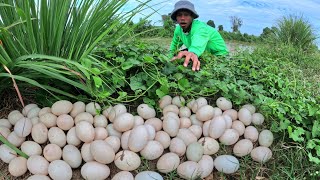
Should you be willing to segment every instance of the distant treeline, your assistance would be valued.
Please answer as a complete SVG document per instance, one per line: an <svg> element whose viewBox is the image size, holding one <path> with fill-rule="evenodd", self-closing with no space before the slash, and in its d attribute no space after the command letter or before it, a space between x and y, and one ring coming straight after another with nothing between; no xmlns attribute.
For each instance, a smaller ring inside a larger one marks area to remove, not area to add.
<svg viewBox="0 0 320 180"><path fill-rule="evenodd" d="M250 42L248 43L262 41L266 39L271 35L274 33L275 27L270 28L268 27L264 28L262 33L258 36L252 35L246 34L248 33L243 33L239 30L242 25L242 20L239 18L235 16L231 16L230 21L232 25L232 32L226 31L224 29L223 25L219 25L217 28L213 20L208 20L207 24L217 29L225 40L231 40L245 42ZM138 23L134 24L132 21L130 24L131 26L135 26L134 31L133 33L138 35L142 37L148 37L152 36L163 37L172 37L176 25L171 19L169 15L162 15L162 26L158 26L152 25L151 20L141 19Z"/></svg>

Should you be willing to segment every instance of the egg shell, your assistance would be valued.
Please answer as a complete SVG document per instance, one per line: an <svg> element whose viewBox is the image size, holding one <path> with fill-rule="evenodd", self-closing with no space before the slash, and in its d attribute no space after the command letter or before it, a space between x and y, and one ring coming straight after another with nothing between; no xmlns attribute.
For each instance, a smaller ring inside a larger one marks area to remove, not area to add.
<svg viewBox="0 0 320 180"><path fill-rule="evenodd" d="M204 122L205 121L211 120L213 118L214 114L213 115L214 111L214 108L212 106L208 105L205 105L199 108L198 109L196 113L196 118L199 120Z"/></svg>
<svg viewBox="0 0 320 180"><path fill-rule="evenodd" d="M250 154L252 159L257 162L262 163L264 163L270 160L272 156L272 151L267 147L260 146L255 148L254 148L251 152Z"/></svg>
<svg viewBox="0 0 320 180"><path fill-rule="evenodd" d="M180 162L180 159L178 155L174 153L170 153L170 152L163 155L158 159L157 164L157 170L160 172L164 173L168 173L175 170L179 166Z"/></svg>
<svg viewBox="0 0 320 180"><path fill-rule="evenodd" d="M186 146L182 139L176 137L176 138L171 139L171 142L169 148L170 152L176 153L177 155L182 156L184 155L186 151Z"/></svg>
<svg viewBox="0 0 320 180"><path fill-rule="evenodd" d="M119 151L121 145L120 138L119 138L116 136L110 136L105 139L105 140L114 150L114 152L118 152L118 149Z"/></svg>
<svg viewBox="0 0 320 180"><path fill-rule="evenodd" d="M239 134L237 130L231 129L226 129L224 133L223 132L222 136L219 137L219 140L222 144L227 145L232 145L236 143L237 142L239 138Z"/></svg>
<svg viewBox="0 0 320 180"><path fill-rule="evenodd" d="M134 180L134 176L128 171L121 171L119 172L113 176L114 177L110 180Z"/></svg>
<svg viewBox="0 0 320 180"><path fill-rule="evenodd" d="M84 179L95 179L99 180L106 179L109 177L110 173L110 169L107 165L103 164L93 161L92 162L88 162L84 164L81 168L81 174Z"/></svg>
<svg viewBox="0 0 320 180"><path fill-rule="evenodd" d="M258 140L259 134L258 130L253 126L250 126L246 127L244 134L244 137L247 139L251 140L252 142L256 142Z"/></svg>
<svg viewBox="0 0 320 180"><path fill-rule="evenodd" d="M48 175L48 171L49 163L44 157L37 155L32 155L34 156L30 156L27 161L27 167L29 171L33 174L42 175Z"/></svg>
<svg viewBox="0 0 320 180"><path fill-rule="evenodd" d="M211 156L207 155L203 155L200 161L198 162L199 166L199 171L201 174L200 173L201 178L204 178L208 176L212 173L214 166L213 162L213 158Z"/></svg>
<svg viewBox="0 0 320 180"><path fill-rule="evenodd" d="M33 140L37 143L40 144L46 143L48 139L48 128L44 125L46 124L44 124L40 122L40 123L37 124L32 127L31 135Z"/></svg>
<svg viewBox="0 0 320 180"><path fill-rule="evenodd" d="M72 108L73 108L73 104L69 101L65 100L61 100L56 102L52 105L51 110L52 114L56 115L57 116L64 114L69 114L67 113L71 112Z"/></svg>
<svg viewBox="0 0 320 180"><path fill-rule="evenodd" d="M59 147L63 147L65 146L67 141L66 140L66 133L65 135L64 131L57 127L53 127L49 129L48 134L48 139L50 143L58 145Z"/></svg>
<svg viewBox="0 0 320 180"><path fill-rule="evenodd" d="M139 172L135 177L135 180L163 180L163 178L159 173L152 171L141 171L143 172Z"/></svg>
<svg viewBox="0 0 320 180"><path fill-rule="evenodd" d="M251 112L247 109L245 108L241 108L238 113L238 117L241 122L243 122L244 125L249 126L251 124L252 120L252 116Z"/></svg>
<svg viewBox="0 0 320 180"><path fill-rule="evenodd" d="M159 107L162 109L166 106L171 104L172 102L172 97L168 95L163 96L161 99L160 99L158 103L159 103Z"/></svg>
<svg viewBox="0 0 320 180"><path fill-rule="evenodd" d="M159 131L156 133L155 140L161 143L164 149L168 148L170 145L171 139L169 135L167 135L169 134L163 131Z"/></svg>
<svg viewBox="0 0 320 180"><path fill-rule="evenodd" d="M97 113L101 111L101 107L98 103L92 102L91 102L87 104L85 108L86 108L86 112L87 112L93 115L93 116L99 114Z"/></svg>
<svg viewBox="0 0 320 180"><path fill-rule="evenodd" d="M200 170L200 167L198 163L191 161L187 161L182 163L178 166L177 170L177 174L178 172L179 176L185 179L194 179L198 176L200 175L199 168Z"/></svg>
<svg viewBox="0 0 320 180"><path fill-rule="evenodd" d="M217 157L216 157L214 161L214 167L220 172L222 172L226 174L231 174L236 172L239 168L239 162L237 158L231 155L221 155Z"/></svg>
<svg viewBox="0 0 320 180"><path fill-rule="evenodd" d="M203 147L200 143L196 142L194 142L192 143L187 146L186 155L188 160L191 161L196 162L200 161L200 160L202 157L204 152L204 148Z"/></svg>
<svg viewBox="0 0 320 180"><path fill-rule="evenodd" d="M260 146L268 147L272 145L274 137L273 138L273 133L269 130L264 130L262 131L261 131L259 135L258 140Z"/></svg>
<svg viewBox="0 0 320 180"><path fill-rule="evenodd" d="M76 168L80 167L80 166L82 162L82 158L80 150L75 146L73 145L66 145L63 149L62 153L62 157L65 162L69 164L71 168Z"/></svg>
<svg viewBox="0 0 320 180"><path fill-rule="evenodd" d="M92 142L90 146L90 151L93 158L96 161L103 164L107 164L112 163L115 157L115 153L113 149L108 143L103 140L96 140Z"/></svg>
<svg viewBox="0 0 320 180"><path fill-rule="evenodd" d="M253 113L252 116L252 123L255 125L262 125L264 121L264 116L260 113Z"/></svg>
<svg viewBox="0 0 320 180"><path fill-rule="evenodd" d="M181 138L179 139L183 140L184 144L187 146L192 143L195 142L197 142L197 137L193 134L191 130L184 128L181 129L180 128L176 137Z"/></svg>
<svg viewBox="0 0 320 180"><path fill-rule="evenodd" d="M253 148L253 144L252 141L251 141L247 139L243 139L239 141L234 145L233 150L233 154L234 154L239 157L242 157L247 155L250 154Z"/></svg>
<svg viewBox="0 0 320 180"><path fill-rule="evenodd" d="M232 108L232 102L224 97L219 97L216 101L216 103L217 107L218 107L223 110L224 110L224 111Z"/></svg>
<svg viewBox="0 0 320 180"><path fill-rule="evenodd" d="M217 139L225 132L226 128L226 123L223 117L221 116L217 116L213 118L210 123L209 130L209 136L215 139Z"/></svg>
<svg viewBox="0 0 320 180"><path fill-rule="evenodd" d="M147 129L143 124L132 129L130 135L129 134L128 145L129 149L134 152L138 152L140 151L147 145L149 138L148 130Z"/></svg>
<svg viewBox="0 0 320 180"><path fill-rule="evenodd" d="M140 116L144 119L148 119L153 118L156 116L156 113L154 108L149 106L148 104L140 104L137 108L137 112L139 116Z"/></svg>
<svg viewBox="0 0 320 180"><path fill-rule="evenodd" d="M204 152L202 152L206 155L212 155L218 152L220 147L218 141L210 137L203 137L197 141L203 146Z"/></svg>
<svg viewBox="0 0 320 180"><path fill-rule="evenodd" d="M72 177L72 170L69 164L62 160L57 160L53 161L49 164L48 169L49 176L54 180L62 180L60 179L66 180L70 180Z"/></svg>
<svg viewBox="0 0 320 180"><path fill-rule="evenodd" d="M134 152L127 150L125 150L118 152L115 157L114 162L115 166L121 170L126 171L131 171L135 170L140 167L141 161L139 155Z"/></svg>
<svg viewBox="0 0 320 180"><path fill-rule="evenodd" d="M92 124L86 121L80 121L80 122L76 124L76 134L79 139L83 142L84 142L88 143L93 141L94 140L95 134L94 128Z"/></svg>
<svg viewBox="0 0 320 180"><path fill-rule="evenodd" d="M21 118L24 118L24 115L17 110L14 110L10 112L8 116L8 121L9 121L11 125L15 125L17 121L18 122Z"/></svg>
<svg viewBox="0 0 320 180"><path fill-rule="evenodd" d="M78 101L74 103L73 106L72 110L71 110L70 114L73 118L75 117L80 113L85 112L85 103L80 101Z"/></svg>

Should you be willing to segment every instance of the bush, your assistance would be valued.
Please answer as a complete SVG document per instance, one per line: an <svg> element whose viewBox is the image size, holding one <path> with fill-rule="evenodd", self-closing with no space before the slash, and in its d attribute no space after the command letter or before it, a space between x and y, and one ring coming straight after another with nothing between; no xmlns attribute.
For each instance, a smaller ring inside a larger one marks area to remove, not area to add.
<svg viewBox="0 0 320 180"><path fill-rule="evenodd" d="M299 49L306 51L314 50L316 37L313 31L314 31L310 23L305 19L301 16L300 17L298 16L290 15L287 17L282 17L282 18L278 20L277 27L274 32L275 36L275 40L278 44L280 42L286 45L291 45Z"/></svg>

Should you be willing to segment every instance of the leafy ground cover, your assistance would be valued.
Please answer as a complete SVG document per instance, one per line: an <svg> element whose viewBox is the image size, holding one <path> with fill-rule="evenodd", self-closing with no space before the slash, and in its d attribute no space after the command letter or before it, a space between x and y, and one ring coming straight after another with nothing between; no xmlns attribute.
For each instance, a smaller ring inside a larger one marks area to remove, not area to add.
<svg viewBox="0 0 320 180"><path fill-rule="evenodd" d="M252 103L266 116L265 128L270 129L275 133L275 143L271 148L274 153L273 158L265 164L254 163L249 157L241 159L241 169L235 174L225 176L214 171L213 177L223 179L319 179L320 159L320 117L319 104L320 86L319 82L320 60L319 51L310 52L298 50L294 47L289 45L255 45L254 51L236 53L231 57L219 58L206 54L201 57L202 64L200 72L192 72L190 66L186 68L181 65L183 61L169 62L167 51L170 40L165 38L154 38L131 41L119 41L123 35L131 31L122 25L122 18L114 18L117 9L121 8L124 4L118 1L112 1L112 6L106 1L101 1L100 7L109 7L109 11L102 11L98 8L89 8L95 1L83 1L82 14L73 14L76 4L60 3L50 3L51 7L42 7L43 14L38 15L34 12L29 18L24 13L37 8L35 4L24 1L4 1L11 4L7 7L1 6L0 16L3 20L1 26L4 48L0 47L0 60L2 65L6 65L12 72L22 92L23 97L38 103L43 106L49 106L58 98L68 99L72 101L81 100L86 102L95 101L107 106L117 103L132 104L132 107L142 102L147 103L157 108L157 102L159 98L166 94L183 96L188 99L204 96L213 100L220 96L228 97L237 109L245 103ZM15 90L11 88L11 77L1 65L0 72L1 114L3 118L10 110L19 108L17 98L11 96ZM65 20L65 24L58 24L47 19L47 14L52 16L57 14L62 15L61 11L70 12L69 17L73 22ZM154 163L143 160L144 164L136 171L149 170L154 170ZM4 179L12 179L6 170L6 165L1 164L0 177ZM178 179L178 175L174 172L166 175L166 179ZM54 36L49 35L53 27L60 27ZM115 27L124 29L124 31L114 31ZM38 29L40 33L34 33L33 29ZM231 151L226 148L220 153ZM25 31L31 38L25 38ZM95 16L82 16L87 13ZM34 17L38 17L40 21L35 21ZM16 13L17 6L20 13ZM106 18L94 18L97 16ZM89 26L93 24L98 26Z"/></svg>

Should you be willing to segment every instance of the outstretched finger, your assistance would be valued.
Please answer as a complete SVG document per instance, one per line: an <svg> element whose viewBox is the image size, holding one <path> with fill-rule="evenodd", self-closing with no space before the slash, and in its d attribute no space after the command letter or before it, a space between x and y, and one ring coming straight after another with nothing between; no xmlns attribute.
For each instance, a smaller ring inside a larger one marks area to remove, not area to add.
<svg viewBox="0 0 320 180"><path fill-rule="evenodd" d="M174 61L179 58L176 57L178 56L175 56L169 61Z"/></svg>
<svg viewBox="0 0 320 180"><path fill-rule="evenodd" d="M187 67L191 58L192 58L190 52L188 55L187 53L184 63L184 67Z"/></svg>
<svg viewBox="0 0 320 180"><path fill-rule="evenodd" d="M192 70L194 71L198 70L198 66L199 62L198 57L195 55L192 56L193 63Z"/></svg>
<svg viewBox="0 0 320 180"><path fill-rule="evenodd" d="M186 51L182 51L178 53L179 54L175 56L170 60L172 61L176 61L174 60L180 59L184 56L186 56Z"/></svg>
<svg viewBox="0 0 320 180"><path fill-rule="evenodd" d="M200 63L199 59L197 65L196 70L199 71L200 69Z"/></svg>
<svg viewBox="0 0 320 180"><path fill-rule="evenodd" d="M193 58L193 63L192 70L195 71L196 71L197 66L198 62L198 60L194 59Z"/></svg>

